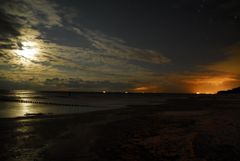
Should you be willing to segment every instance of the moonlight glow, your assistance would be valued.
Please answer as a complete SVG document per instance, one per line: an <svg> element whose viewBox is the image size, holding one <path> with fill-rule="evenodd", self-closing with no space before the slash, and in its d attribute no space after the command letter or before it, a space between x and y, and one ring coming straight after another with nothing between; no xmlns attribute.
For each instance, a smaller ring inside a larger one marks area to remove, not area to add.
<svg viewBox="0 0 240 161"><path fill-rule="evenodd" d="M100 1L96 0L88 1L70 0L72 1L56 0L0 0L0 89L29 89L46 90L83 91L91 91L96 92L104 90L108 93L112 92L147 93L195 93L206 94L234 88L240 86L240 11L240 0L219 1L215 0L204 0L140 1Z"/></svg>
<svg viewBox="0 0 240 161"><path fill-rule="evenodd" d="M34 42L26 41L28 42L22 42L22 47L19 49L15 51L18 55L28 59L33 59L36 55L38 52L37 44Z"/></svg>

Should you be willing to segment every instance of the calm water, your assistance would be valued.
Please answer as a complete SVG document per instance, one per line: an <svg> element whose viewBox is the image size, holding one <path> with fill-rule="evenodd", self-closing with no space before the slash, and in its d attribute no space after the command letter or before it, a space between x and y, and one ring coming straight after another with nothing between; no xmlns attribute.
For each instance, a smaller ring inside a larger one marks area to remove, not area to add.
<svg viewBox="0 0 240 161"><path fill-rule="evenodd" d="M86 93L52 92L47 92L25 91L5 91L0 93L0 117L14 117L23 116L27 113L47 113L60 114L79 113L99 110L103 110L117 108L123 108L129 105L161 104L167 99L174 95L160 94L126 94L122 93L114 94L92 93ZM177 95L177 97L185 97L187 96L181 95Z"/></svg>

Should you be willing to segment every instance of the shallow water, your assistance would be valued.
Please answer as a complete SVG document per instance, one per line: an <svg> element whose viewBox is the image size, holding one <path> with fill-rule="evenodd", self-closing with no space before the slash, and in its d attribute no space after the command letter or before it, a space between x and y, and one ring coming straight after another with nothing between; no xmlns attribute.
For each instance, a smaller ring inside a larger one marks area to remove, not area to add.
<svg viewBox="0 0 240 161"><path fill-rule="evenodd" d="M158 94L134 94L116 93L112 94L94 93L60 92L43 92L20 90L22 91L5 91L0 93L0 118L11 117L16 117L23 116L27 113L46 113L61 114L80 113L93 111L110 109L127 107L129 105L151 105L162 104L166 100L173 97L182 98L186 97L186 95L180 95Z"/></svg>

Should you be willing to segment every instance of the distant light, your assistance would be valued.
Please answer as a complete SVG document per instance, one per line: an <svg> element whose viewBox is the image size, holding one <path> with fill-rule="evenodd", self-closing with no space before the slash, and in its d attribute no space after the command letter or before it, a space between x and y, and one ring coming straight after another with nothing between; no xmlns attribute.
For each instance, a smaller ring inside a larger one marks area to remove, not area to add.
<svg viewBox="0 0 240 161"><path fill-rule="evenodd" d="M210 92L196 92L197 95L202 94L214 94L216 93Z"/></svg>
<svg viewBox="0 0 240 161"><path fill-rule="evenodd" d="M103 94L104 92L104 94L108 92L104 91L102 91Z"/></svg>
<svg viewBox="0 0 240 161"><path fill-rule="evenodd" d="M208 95L213 94L217 94L213 92L206 92L203 94L210 94Z"/></svg>
<svg viewBox="0 0 240 161"><path fill-rule="evenodd" d="M123 92L126 94L129 92L127 91Z"/></svg>

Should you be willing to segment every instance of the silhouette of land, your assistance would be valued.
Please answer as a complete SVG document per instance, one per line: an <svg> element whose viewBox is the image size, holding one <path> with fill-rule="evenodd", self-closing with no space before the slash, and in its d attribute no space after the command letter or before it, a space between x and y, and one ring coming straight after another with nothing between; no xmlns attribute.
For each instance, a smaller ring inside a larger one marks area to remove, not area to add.
<svg viewBox="0 0 240 161"><path fill-rule="evenodd" d="M240 87L237 88L236 88L229 90L223 91L219 91L218 94L240 94Z"/></svg>
<svg viewBox="0 0 240 161"><path fill-rule="evenodd" d="M16 160L39 161L122 161L154 161L158 160L171 161L240 161L240 155L240 98L238 94L230 97L223 95L193 95L184 99L170 98L164 104L158 105L130 105L126 108L69 115L24 117L0 120L0 161Z"/></svg>

